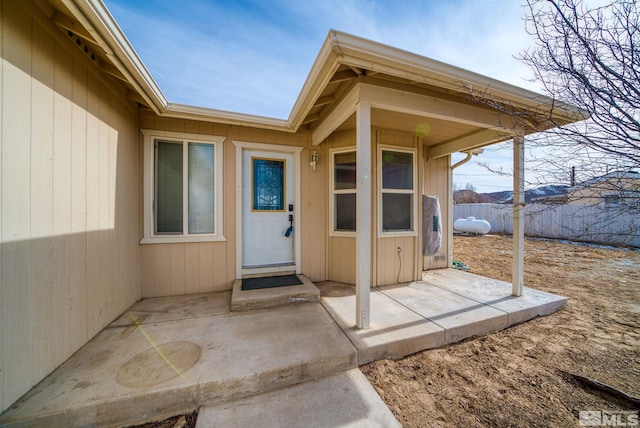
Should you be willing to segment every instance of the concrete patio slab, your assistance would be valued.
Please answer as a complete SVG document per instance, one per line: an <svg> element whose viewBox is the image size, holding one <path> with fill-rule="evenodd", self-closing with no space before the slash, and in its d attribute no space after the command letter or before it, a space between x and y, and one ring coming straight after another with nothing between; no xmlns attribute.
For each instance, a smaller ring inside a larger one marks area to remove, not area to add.
<svg viewBox="0 0 640 428"><path fill-rule="evenodd" d="M215 406L202 408L198 415L196 428L223 427L289 427L294 428L357 427L377 427L384 428L401 426L362 373L357 368L319 380L302 384L281 390Z"/></svg>
<svg viewBox="0 0 640 428"><path fill-rule="evenodd" d="M398 287L381 287L381 292L416 313L443 328L445 332L444 343L454 343L470 337L481 335L507 328L507 313L463 296L441 288L419 283L413 283L408 286Z"/></svg>
<svg viewBox="0 0 640 428"><path fill-rule="evenodd" d="M505 312L509 315L507 322L509 326L529 320L539 316L548 315L566 306L567 298L535 289L524 287L523 296L517 297L511 295L512 285L509 283L453 269L440 269L423 272L423 281L428 283L474 300Z"/></svg>
<svg viewBox="0 0 640 428"><path fill-rule="evenodd" d="M216 293L196 301L187 318L174 319L175 313L185 313L179 308L186 301L177 298L175 307L170 307L168 298L150 299L133 306L127 314L148 314L143 323L130 324L126 313L111 327L105 329L1 416L0 426L107 426L128 425L194 410L199 407L246 397L317 379L357 367L356 350L319 303L308 303L263 311L227 313L223 301L229 301L229 293Z"/></svg>
<svg viewBox="0 0 640 428"><path fill-rule="evenodd" d="M302 281L302 285L296 285L263 289L249 290L242 290L242 280L238 280L234 281L231 299L231 310L235 312L246 311L276 307L293 303L310 302L315 302L319 301L320 295L318 288L307 278L301 274L296 276Z"/></svg>
<svg viewBox="0 0 640 428"><path fill-rule="evenodd" d="M495 330L542 315L546 315L566 305L566 298L527 288L523 297L512 297L510 284L455 270L438 270L425 273L424 281L373 289L371 293L371 328L364 330L355 329L355 286L331 282L311 286L321 294L321 303L287 304L300 301L288 299L286 306L245 312L231 312L232 292L226 292L143 300L132 307L0 416L0 425L12 427L41 426L112 426L131 425L189 412L205 405L203 424L208 420L225 426L239 418L233 426L280 426L334 426L394 426L398 421L388 419L388 409L371 394L372 388L356 370L347 375L333 376L378 359L397 358ZM276 296L274 302L292 290L258 290Z"/></svg>
<svg viewBox="0 0 640 428"><path fill-rule="evenodd" d="M358 330L355 326L355 286L331 282L316 283L321 293L321 302L358 350L358 360L360 365L384 358L399 359L416 352L441 346L506 328L511 325L554 312L566 305L567 298L527 288L522 297L512 297L510 284L451 269L424 272L425 281L374 288L371 292L370 329Z"/></svg>
<svg viewBox="0 0 640 428"><path fill-rule="evenodd" d="M358 360L360 365L366 364L373 361L386 358L397 359L422 350L442 346L445 342L445 330L441 327L390 298L379 291L373 289L370 296L371 306L370 328L362 330L355 327L355 286L331 282L317 283L321 293L321 302L358 350Z"/></svg>

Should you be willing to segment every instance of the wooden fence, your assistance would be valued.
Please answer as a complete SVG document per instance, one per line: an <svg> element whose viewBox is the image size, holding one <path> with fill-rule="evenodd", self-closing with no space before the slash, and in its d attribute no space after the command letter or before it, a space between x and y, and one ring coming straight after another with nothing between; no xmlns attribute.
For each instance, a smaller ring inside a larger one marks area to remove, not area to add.
<svg viewBox="0 0 640 428"><path fill-rule="evenodd" d="M525 208L525 236L539 237L595 243L609 245L622 245L636 247L640 247L640 216L636 213L623 213L619 208L613 207L606 208L600 205L560 205L528 204ZM459 204L454 206L454 220L471 216L478 219L487 220L491 226L491 232L512 234L512 206L497 204Z"/></svg>

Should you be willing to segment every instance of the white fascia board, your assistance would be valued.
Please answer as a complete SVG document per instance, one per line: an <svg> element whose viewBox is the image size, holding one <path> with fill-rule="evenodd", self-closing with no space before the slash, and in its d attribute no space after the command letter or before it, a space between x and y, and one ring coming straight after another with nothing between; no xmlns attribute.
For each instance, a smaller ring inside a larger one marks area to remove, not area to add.
<svg viewBox="0 0 640 428"><path fill-rule="evenodd" d="M486 93L499 100L510 102L516 106L537 112L549 112L552 108L554 119L566 121L578 121L588 118L588 113L576 107L523 88L413 53L348 34L336 32L336 41L339 45L341 54L340 62L344 64L401 77L418 82L429 84L446 89L462 92L465 85Z"/></svg>
<svg viewBox="0 0 640 428"><path fill-rule="evenodd" d="M113 17L100 0L62 0L63 4L70 10L103 49L113 63L135 89L158 114L167 107L168 101L152 77L120 28Z"/></svg>
<svg viewBox="0 0 640 428"><path fill-rule="evenodd" d="M331 30L324 42L295 103L290 114L288 123L293 131L297 130L331 79L333 75L340 65L335 54L334 47L334 30Z"/></svg>
<svg viewBox="0 0 640 428"><path fill-rule="evenodd" d="M228 124L233 125L287 132L296 132L289 125L288 121L281 119L276 119L260 116L236 113L214 109L170 103L165 110L159 113L159 116L175 118Z"/></svg>
<svg viewBox="0 0 640 428"><path fill-rule="evenodd" d="M138 94L144 99L159 116L191 120L197 120L289 132L295 132L288 121L284 120L185 105L173 103L169 103L164 95L116 22L104 5L98 0L62 0L64 3L104 50L107 56L135 89Z"/></svg>

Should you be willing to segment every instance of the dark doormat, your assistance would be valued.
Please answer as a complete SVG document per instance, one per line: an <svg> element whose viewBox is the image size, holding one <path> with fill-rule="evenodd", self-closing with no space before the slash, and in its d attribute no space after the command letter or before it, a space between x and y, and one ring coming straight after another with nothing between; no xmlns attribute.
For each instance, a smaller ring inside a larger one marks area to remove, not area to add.
<svg viewBox="0 0 640 428"><path fill-rule="evenodd" d="M296 275L286 275L284 276L276 276L256 278L243 279L241 290L251 290L296 285L301 285L302 283Z"/></svg>

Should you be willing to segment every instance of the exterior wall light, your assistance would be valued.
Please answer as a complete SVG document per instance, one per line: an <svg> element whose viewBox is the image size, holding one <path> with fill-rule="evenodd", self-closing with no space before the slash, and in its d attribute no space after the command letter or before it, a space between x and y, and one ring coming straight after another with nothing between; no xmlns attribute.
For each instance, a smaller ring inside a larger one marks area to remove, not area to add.
<svg viewBox="0 0 640 428"><path fill-rule="evenodd" d="M318 164L319 156L319 155L315 149L311 154L309 163L315 173L317 162Z"/></svg>

